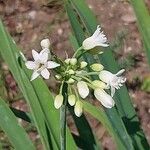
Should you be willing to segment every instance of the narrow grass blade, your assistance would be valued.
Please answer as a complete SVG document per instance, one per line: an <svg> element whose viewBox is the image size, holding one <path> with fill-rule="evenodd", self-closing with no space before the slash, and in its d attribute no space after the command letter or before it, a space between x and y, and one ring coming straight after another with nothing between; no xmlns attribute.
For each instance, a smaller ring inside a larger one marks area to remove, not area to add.
<svg viewBox="0 0 150 150"><path fill-rule="evenodd" d="M84 114L79 118L75 116L74 111L72 107L69 107L69 110L72 116L76 126L79 133L79 135L78 139L79 139L82 141L79 141L83 144L80 144L81 147L79 147L86 150L90 149L91 150L95 150L99 148L99 144L97 142L95 137L89 124ZM77 139L78 144L79 142L78 140Z"/></svg>
<svg viewBox="0 0 150 150"><path fill-rule="evenodd" d="M3 101L0 97L0 126L4 132L5 132L9 139L15 149L22 150L35 150L35 148L32 143L28 136L27 135L25 131L18 123L15 116L11 111L7 105L5 104L4 99Z"/></svg>
<svg viewBox="0 0 150 150"><path fill-rule="evenodd" d="M146 149L149 147L146 139L144 134L140 127L140 124L135 111L132 104L127 90L125 86L119 90L116 94L115 98L118 111L124 122L126 126L126 128L132 139L133 145L134 143L135 148L139 147L141 150L141 148ZM76 11L80 18L84 26L87 30L86 31L91 35L95 31L97 24L95 17L91 11L88 7L84 0L70 0L71 4L72 2L73 7ZM100 60L108 70L114 72L118 71L118 66L115 60L111 51L111 49L108 50L110 51L108 51L102 55L98 55ZM106 112L110 118L111 115L111 111L107 111L106 109ZM112 120L116 125L117 127L115 120ZM130 146L132 145L130 141ZM80 41L81 42L84 40Z"/></svg>
<svg viewBox="0 0 150 150"><path fill-rule="evenodd" d="M132 5L135 12L136 18L137 16L137 21L138 25L143 41L145 48L146 55L148 59L149 65L150 63L150 15L148 10L145 4L144 0L137 0L139 1L134 0L130 0Z"/></svg>
<svg viewBox="0 0 150 150"><path fill-rule="evenodd" d="M60 129L59 116L59 112L54 108L53 103L53 98L48 88L41 78L38 79L32 82L30 82L31 72L27 69L22 61L21 56L15 44L12 40L11 38L5 30L1 22L0 24L0 37L1 35L0 42L0 51L4 59L8 65L10 69L22 92L30 107L31 108L32 116L40 134L42 141L44 147L45 145L45 149L49 149L53 147L56 150L60 148L60 144L59 139L60 141L59 133ZM67 129L68 140L70 140L67 144L67 149L76 149L76 146L70 133ZM46 132L49 131L50 133Z"/></svg>

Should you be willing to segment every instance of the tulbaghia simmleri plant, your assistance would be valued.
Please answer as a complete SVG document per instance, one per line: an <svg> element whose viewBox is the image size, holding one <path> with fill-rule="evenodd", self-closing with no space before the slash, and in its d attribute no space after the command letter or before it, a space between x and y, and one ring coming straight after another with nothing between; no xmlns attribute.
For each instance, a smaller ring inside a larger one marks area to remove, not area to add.
<svg viewBox="0 0 150 150"><path fill-rule="evenodd" d="M74 106L74 112L77 117L79 117L82 115L84 106L82 101L88 97L90 90L94 90L94 95L97 100L100 101L103 106L107 108L111 108L115 105L115 101L113 99L114 94L116 89L119 89L126 80L126 78L122 77L122 73L126 70L123 69L118 72L114 74L104 69L103 65L99 63L90 64L91 71L87 71L86 67L90 65L86 61L80 61L80 56L86 52L98 46L108 47L107 39L105 35L101 29L98 25L97 28L93 35L84 40L81 47L78 48L71 58L67 58L63 61L55 55L50 51L50 43L49 39L42 39L41 44L42 49L40 53L32 49L32 54L34 61L26 61L25 64L27 68L33 70L33 73L31 77L31 82L40 76L41 76L45 79L49 79L51 75L50 74L50 70L53 70L55 79L61 83L58 95L56 95L54 102L55 109L59 109L63 104L64 100L63 91L63 86L65 82L68 86L67 90L68 96L67 100L69 105ZM90 79L92 75L98 75L99 79L93 81Z"/></svg>

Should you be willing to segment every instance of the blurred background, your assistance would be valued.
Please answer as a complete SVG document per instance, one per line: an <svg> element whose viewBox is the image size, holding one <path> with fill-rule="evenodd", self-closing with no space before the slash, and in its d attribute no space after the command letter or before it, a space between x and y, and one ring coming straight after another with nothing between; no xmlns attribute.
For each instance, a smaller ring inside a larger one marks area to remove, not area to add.
<svg viewBox="0 0 150 150"><path fill-rule="evenodd" d="M145 81L150 83L150 75L148 63L144 51L137 25L135 16L131 5L128 0L87 0L89 6L95 14L104 31L106 34L111 45L115 56L121 68L125 68L126 70L127 86L129 90L131 98L141 123L143 129L150 144L150 86L145 85ZM41 48L39 42L44 38L50 38L54 53L65 59L65 50L70 57L73 51L69 40L70 30L71 30L65 10L61 1L59 0L0 0L0 16L11 35L24 53L26 57L31 58L31 50L35 49L39 52ZM0 95L8 100L12 107L25 111L30 111L24 100L6 64L0 59ZM88 119L98 138L102 143L106 150L115 150L115 146L113 143L111 138L101 124L88 115ZM19 120L24 126L28 132L31 138L37 146L37 149L42 150L42 149L36 129L31 125L21 120ZM1 130L0 133L0 140L3 146L3 149L12 149L7 138ZM58 89L58 84L54 82L52 77L47 83L54 95ZM76 130L70 116L68 116L68 124L75 134ZM145 0L147 6L150 10L150 0ZM96 104L100 106L100 103Z"/></svg>

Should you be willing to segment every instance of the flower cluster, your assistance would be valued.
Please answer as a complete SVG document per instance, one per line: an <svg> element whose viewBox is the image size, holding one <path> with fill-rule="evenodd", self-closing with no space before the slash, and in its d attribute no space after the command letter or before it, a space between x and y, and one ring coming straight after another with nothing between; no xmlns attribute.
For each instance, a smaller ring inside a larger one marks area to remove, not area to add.
<svg viewBox="0 0 150 150"><path fill-rule="evenodd" d="M25 64L28 69L34 70L32 75L31 77L31 81L35 79L40 75L45 79L49 79L50 73L48 70L48 69L52 69L57 67L61 65L53 61L49 61L49 59L51 56L49 48L50 46L50 41L47 39L45 39L41 41L41 44L42 50L39 54L37 51L33 50L32 49L32 54L34 61L26 61L26 63Z"/></svg>
<svg viewBox="0 0 150 150"><path fill-rule="evenodd" d="M104 69L103 65L99 63L89 64L88 63L84 61L80 61L80 58L76 56L78 56L78 52L80 52L80 55L89 50L94 48L95 47L99 46L106 47L109 45L105 42L107 42L107 38L101 30L100 26L98 26L94 34L90 37L84 40L81 47L76 51L72 58L68 58L63 61L55 56L54 62L49 60L53 58L50 52L50 41L47 39L42 40L41 43L42 50L39 54L34 50L32 50L32 53L34 61L26 61L26 65L28 69L32 69L33 73L31 77L31 81L32 80L36 79L40 74L44 79L49 79L50 75L50 73L48 69L54 69L55 73L55 77L58 81L62 83L61 86L59 94L55 97L54 104L55 108L59 109L62 105L64 101L63 93L62 88L63 83L66 82L68 85L68 103L70 106L74 106L74 111L76 115L76 116L80 117L82 115L83 109L83 99L87 98L90 92L90 90L94 90L94 95L97 100L100 101L103 106L107 108L112 108L115 104L113 97L115 93L115 90L120 88L126 80L126 78L122 77L122 73L126 70L122 69L118 73L114 74ZM99 79L92 81L90 77L94 75L98 75ZM90 66L90 71L88 71L87 67L89 68ZM110 95L107 93L110 91ZM55 68L58 67L57 69Z"/></svg>

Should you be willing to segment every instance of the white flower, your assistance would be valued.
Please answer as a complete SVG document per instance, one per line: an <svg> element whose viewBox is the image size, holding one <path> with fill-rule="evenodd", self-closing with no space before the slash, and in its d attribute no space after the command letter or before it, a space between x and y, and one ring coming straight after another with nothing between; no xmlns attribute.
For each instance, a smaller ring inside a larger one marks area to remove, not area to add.
<svg viewBox="0 0 150 150"><path fill-rule="evenodd" d="M48 70L48 69L52 69L57 67L60 66L58 63L52 61L48 61L48 53L43 50L39 53L34 50L32 50L32 54L34 61L27 61L25 64L28 69L34 70L32 75L31 77L31 81L35 79L40 75L45 79L49 79L50 73Z"/></svg>
<svg viewBox="0 0 150 150"><path fill-rule="evenodd" d="M126 78L121 76L122 74L125 70L123 69L121 70L117 73L116 74L112 74L111 72L104 70L100 72L99 77L100 79L108 85L110 86L111 90L111 96L113 97L115 93L115 89L120 89L120 88L122 85L126 80Z"/></svg>
<svg viewBox="0 0 150 150"><path fill-rule="evenodd" d="M98 46L107 47L110 45L106 44L107 40L106 36L104 35L103 31L100 31L101 29L99 25L98 24L97 29L92 36L84 40L82 44L83 49L88 50Z"/></svg>
<svg viewBox="0 0 150 150"><path fill-rule="evenodd" d="M104 107L108 108L112 108L115 104L115 103L111 96L109 95L103 90L99 88L98 88L94 90L94 94L97 100L99 100Z"/></svg>
<svg viewBox="0 0 150 150"><path fill-rule="evenodd" d="M49 49L50 45L50 40L48 39L43 39L40 44L41 44L42 49L46 49L44 48Z"/></svg>
<svg viewBox="0 0 150 150"><path fill-rule="evenodd" d="M62 106L63 102L63 95L60 94L56 96L54 101L54 105L56 109L58 109Z"/></svg>
<svg viewBox="0 0 150 150"><path fill-rule="evenodd" d="M82 102L78 100L75 105L74 110L76 116L79 117L82 115L83 109L83 103Z"/></svg>
<svg viewBox="0 0 150 150"><path fill-rule="evenodd" d="M86 82L82 81L79 81L77 84L78 91L80 96L84 99L85 98L89 95L89 89Z"/></svg>

